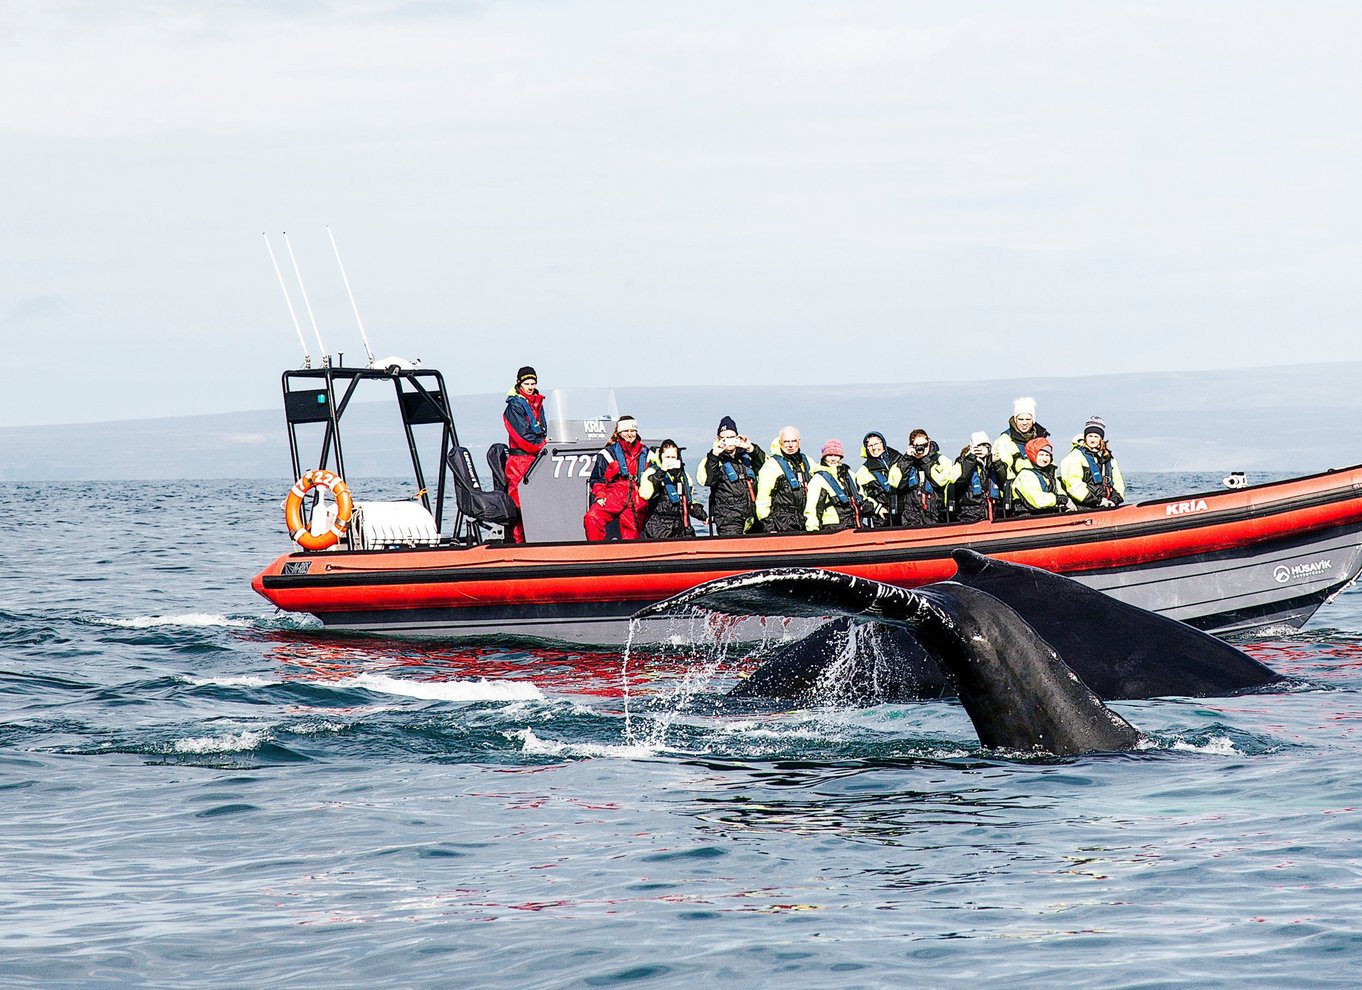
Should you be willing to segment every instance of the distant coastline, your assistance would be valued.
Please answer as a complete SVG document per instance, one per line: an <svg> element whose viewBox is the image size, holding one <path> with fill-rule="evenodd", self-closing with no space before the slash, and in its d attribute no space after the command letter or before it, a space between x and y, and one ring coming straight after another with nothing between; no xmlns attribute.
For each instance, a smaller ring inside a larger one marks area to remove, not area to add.
<svg viewBox="0 0 1362 990"><path fill-rule="evenodd" d="M864 432L879 429L901 448L908 431L922 425L953 455L976 428L994 435L1004 427L1015 395L1030 394L1038 400L1040 422L1065 443L1091 414L1105 417L1112 445L1126 471L1260 471L1302 473L1362 462L1362 444L1354 427L1362 407L1362 361L1207 372L1138 373L1056 379L782 387L763 382L749 387L617 387L618 408L638 416L648 438L672 437L688 447L690 464L712 439L719 418L728 413L763 447L786 422L799 426L810 449L836 435L855 459ZM271 410L72 425L0 427L0 482L204 478L286 478L290 473L282 410ZM407 470L383 403L357 403L347 416L346 467L357 476L403 475ZM459 396L452 399L462 444L471 448L480 465L486 445L503 439L501 392ZM545 387L558 385L546 370Z"/></svg>

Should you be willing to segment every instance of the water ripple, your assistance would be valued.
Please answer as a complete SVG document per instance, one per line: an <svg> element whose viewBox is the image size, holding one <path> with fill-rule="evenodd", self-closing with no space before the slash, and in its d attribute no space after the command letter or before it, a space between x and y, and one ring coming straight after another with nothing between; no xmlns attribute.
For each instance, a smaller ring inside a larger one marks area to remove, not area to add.
<svg viewBox="0 0 1362 990"><path fill-rule="evenodd" d="M326 634L314 621L276 613L248 589L248 576L288 545L277 516L284 480L234 483L230 539L205 544L174 523L220 490L220 483L0 486L0 512L51 522L18 529L8 549L23 571L0 586L0 835L5 986L417 986L972 985L1353 987L1362 946L1362 876L1354 862L1362 831L1362 592L1346 591L1307 630L1253 637L1243 647L1300 683L1233 699L1160 699L1117 706L1151 741L1138 752L1067 760L983 749L958 703L793 709L722 699L745 658L698 665L665 648L625 666L619 654L496 639L478 643L410 643ZM92 553L74 520L96 507L108 516L107 540Z"/></svg>

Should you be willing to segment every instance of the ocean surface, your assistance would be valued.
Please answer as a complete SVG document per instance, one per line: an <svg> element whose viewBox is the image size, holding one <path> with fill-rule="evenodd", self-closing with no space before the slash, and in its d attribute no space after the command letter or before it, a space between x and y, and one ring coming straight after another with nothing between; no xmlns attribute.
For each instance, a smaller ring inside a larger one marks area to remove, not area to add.
<svg viewBox="0 0 1362 990"><path fill-rule="evenodd" d="M279 504L291 480L0 485L4 560L0 590L0 987L979 987L1357 987L1362 974L1362 590L1347 590L1300 631L1275 630L1241 645L1302 686L1246 697L1113 704L1154 741L1141 752L1070 759L1012 757L982 749L957 702L842 709L746 709L718 697L732 678L711 656L640 655L504 642L420 643L326 635L309 619L278 613L248 588L251 576L288 546ZM1134 498L1217 488L1219 476L1135 475Z"/></svg>

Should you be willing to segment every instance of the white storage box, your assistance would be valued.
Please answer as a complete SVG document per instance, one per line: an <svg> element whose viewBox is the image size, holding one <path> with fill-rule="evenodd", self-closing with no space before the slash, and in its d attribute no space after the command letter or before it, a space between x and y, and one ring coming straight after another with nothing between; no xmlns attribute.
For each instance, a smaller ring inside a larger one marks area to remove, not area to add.
<svg viewBox="0 0 1362 990"><path fill-rule="evenodd" d="M439 544L439 534L432 514L418 501L370 502L356 503L350 529L352 547L357 550L378 549L395 546L434 546Z"/></svg>

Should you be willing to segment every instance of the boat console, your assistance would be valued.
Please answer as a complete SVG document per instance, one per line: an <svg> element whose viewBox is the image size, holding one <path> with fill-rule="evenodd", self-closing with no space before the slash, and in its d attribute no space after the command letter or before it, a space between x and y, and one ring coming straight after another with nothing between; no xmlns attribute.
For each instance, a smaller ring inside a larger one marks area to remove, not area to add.
<svg viewBox="0 0 1362 990"><path fill-rule="evenodd" d="M494 542L502 538L508 513L516 511L498 488L484 489L460 443L441 373L390 360L384 368L325 367L286 371L282 383L291 459L296 478L312 467L330 469L343 478L346 470L342 423L355 396L382 390L395 397L418 496L405 502L358 501L346 532L330 549L376 550ZM555 389L545 396L550 439L520 483L521 517L529 543L583 542L582 519L589 502L588 483L596 454L609 439L619 410L612 389ZM309 529L323 532L335 523L335 507L323 501L321 488L309 492L311 514L325 513L309 522ZM304 461L303 446L316 450L315 457ZM456 494L446 514L446 496Z"/></svg>
<svg viewBox="0 0 1362 990"><path fill-rule="evenodd" d="M583 518L589 506L589 481L596 455L609 440L619 414L614 391L607 389L556 389L547 394L545 404L549 430L549 441L522 480L519 489L522 518L527 543L584 540Z"/></svg>

